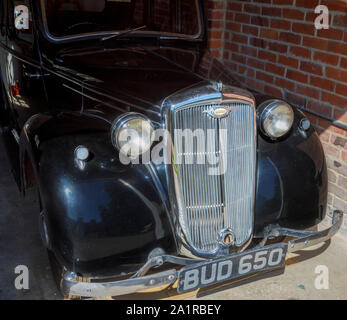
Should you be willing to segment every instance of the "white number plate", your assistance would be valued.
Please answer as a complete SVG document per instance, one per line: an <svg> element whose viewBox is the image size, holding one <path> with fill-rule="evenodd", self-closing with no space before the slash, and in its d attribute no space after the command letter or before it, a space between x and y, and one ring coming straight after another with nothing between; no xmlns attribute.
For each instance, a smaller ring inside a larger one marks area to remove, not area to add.
<svg viewBox="0 0 347 320"><path fill-rule="evenodd" d="M268 270L284 266L287 249L287 243L279 243L269 246L255 249L221 258L184 267L184 268L180 270L178 277L178 292L182 293L198 289L199 288L217 283L223 282L261 271Z"/></svg>

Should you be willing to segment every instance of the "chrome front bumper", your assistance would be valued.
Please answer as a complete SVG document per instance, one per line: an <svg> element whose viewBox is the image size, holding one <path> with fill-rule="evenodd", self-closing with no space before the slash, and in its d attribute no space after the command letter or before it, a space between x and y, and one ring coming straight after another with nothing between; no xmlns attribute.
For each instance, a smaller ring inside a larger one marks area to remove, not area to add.
<svg viewBox="0 0 347 320"><path fill-rule="evenodd" d="M177 279L178 273L177 269L173 269L158 273L146 275L151 268L161 266L166 263L170 263L185 266L199 263L206 260L191 259L166 255L155 257L149 260L134 276L129 279L111 282L94 282L90 279L91 282L85 282L77 281L77 275L72 272L67 272L64 277L63 286L65 293L71 295L75 296L99 298L117 296L134 293L153 288L173 284ZM288 252L295 252L315 245L326 241L336 234L343 222L343 213L339 211L334 211L332 221L332 226L325 230L317 232L302 231L278 227L270 227L265 230L265 237L260 246L265 245L266 239L281 236L287 236L297 238L288 242Z"/></svg>

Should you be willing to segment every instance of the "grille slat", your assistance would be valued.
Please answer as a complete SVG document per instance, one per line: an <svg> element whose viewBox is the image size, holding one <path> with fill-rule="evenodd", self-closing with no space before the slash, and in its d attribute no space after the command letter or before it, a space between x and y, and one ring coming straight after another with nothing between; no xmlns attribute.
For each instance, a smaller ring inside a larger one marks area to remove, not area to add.
<svg viewBox="0 0 347 320"><path fill-rule="evenodd" d="M239 247L246 242L251 235L253 224L253 210L255 178L255 139L254 108L251 104L237 103L232 103L228 105L232 110L228 117L220 119L214 118L204 112L218 105L201 105L186 107L173 111L173 129L189 129L193 131L201 128L204 135L204 148L203 152L198 148L197 139L194 138L192 147L183 143L181 152L175 150L175 159L182 156L180 164L176 164L178 177L177 181L182 200L179 204L181 225L188 241L196 250L211 251L216 247L218 234L223 228L231 227L235 234L236 243ZM214 167L209 161L211 156L224 155L227 168L225 173L220 175L210 175L208 170ZM226 129L227 135L224 149L220 150L220 141L224 141L217 128ZM200 160L205 160L205 164L199 164ZM209 130L214 129L214 136Z"/></svg>

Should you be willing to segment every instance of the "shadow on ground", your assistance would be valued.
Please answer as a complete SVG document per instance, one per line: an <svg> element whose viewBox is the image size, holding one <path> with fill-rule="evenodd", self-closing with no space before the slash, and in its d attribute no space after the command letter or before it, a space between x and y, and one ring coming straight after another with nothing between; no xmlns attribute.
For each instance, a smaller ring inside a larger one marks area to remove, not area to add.
<svg viewBox="0 0 347 320"><path fill-rule="evenodd" d="M31 190L23 200L14 181L1 137L0 139L0 300L9 299L33 300L44 299L61 299L52 277L48 259L45 248L42 246L38 228L38 207L35 190ZM29 290L17 290L14 285L15 278L18 276L14 270L17 265L26 265L29 269Z"/></svg>

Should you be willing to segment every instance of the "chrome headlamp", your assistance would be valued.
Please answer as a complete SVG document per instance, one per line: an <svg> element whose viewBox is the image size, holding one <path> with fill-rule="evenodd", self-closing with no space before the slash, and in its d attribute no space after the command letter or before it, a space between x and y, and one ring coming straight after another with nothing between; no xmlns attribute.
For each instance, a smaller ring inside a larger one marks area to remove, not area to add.
<svg viewBox="0 0 347 320"><path fill-rule="evenodd" d="M289 132L293 125L294 119L294 112L291 106L287 103L283 101L279 100L268 100L260 105L258 111L260 123L260 127L264 134L273 139L277 139L283 136Z"/></svg>
<svg viewBox="0 0 347 320"><path fill-rule="evenodd" d="M127 113L118 118L114 123L111 130L111 137L113 145L122 153L126 156L130 158L136 158L145 153L150 149L153 142L153 135L154 129L151 122L144 115L137 113Z"/></svg>

